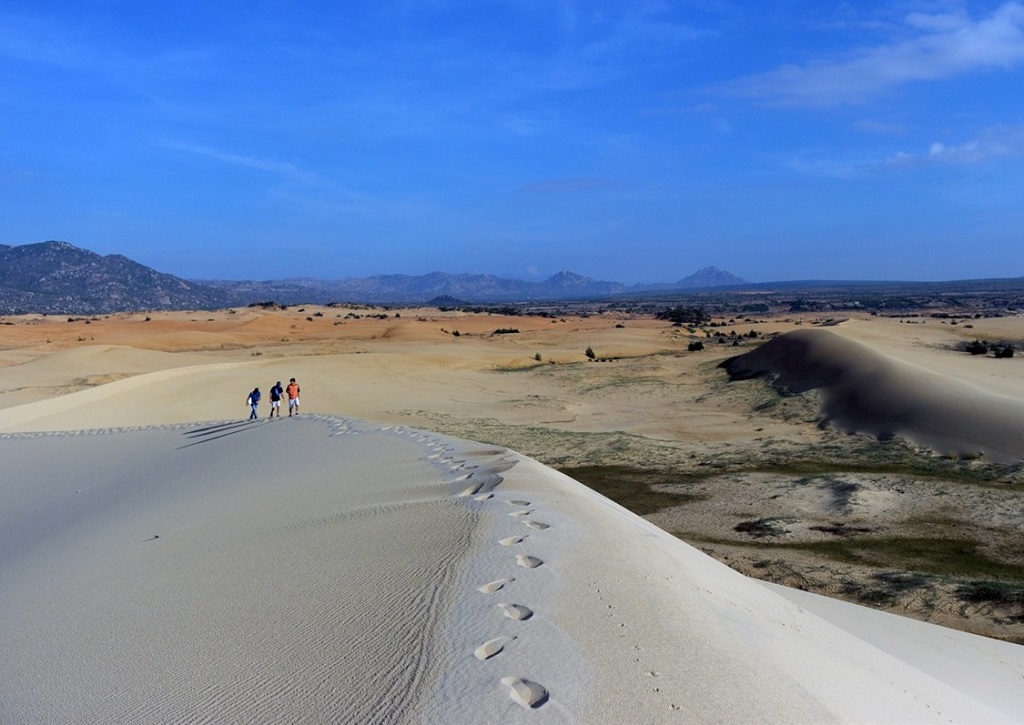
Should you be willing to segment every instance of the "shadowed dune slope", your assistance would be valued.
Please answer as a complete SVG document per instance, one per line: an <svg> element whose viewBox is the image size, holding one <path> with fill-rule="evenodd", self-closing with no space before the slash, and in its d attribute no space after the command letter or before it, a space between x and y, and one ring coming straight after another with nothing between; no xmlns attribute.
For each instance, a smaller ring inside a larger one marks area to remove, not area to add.
<svg viewBox="0 0 1024 725"><path fill-rule="evenodd" d="M980 453L1002 462L1016 462L1024 455L1024 401L983 391L968 383L899 362L863 344L820 329L794 331L770 340L751 352L721 363L733 380L765 376L794 393L819 390L822 396L822 413L829 423L849 432L863 432L882 438L900 436L944 454L971 455Z"/></svg>

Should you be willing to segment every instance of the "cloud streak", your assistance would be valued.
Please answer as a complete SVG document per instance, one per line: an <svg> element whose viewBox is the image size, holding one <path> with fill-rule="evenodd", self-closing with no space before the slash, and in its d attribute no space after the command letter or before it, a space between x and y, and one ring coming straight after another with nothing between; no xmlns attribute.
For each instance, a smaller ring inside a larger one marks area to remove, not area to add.
<svg viewBox="0 0 1024 725"><path fill-rule="evenodd" d="M982 163L986 161L1009 158L1024 154L1024 125L1001 125L986 130L975 139L955 145L938 142L932 143L926 152L920 153L899 152L885 161L885 167L910 167L942 164L947 165L962 165Z"/></svg>
<svg viewBox="0 0 1024 725"><path fill-rule="evenodd" d="M225 152L205 146L172 141L165 141L161 145L168 148L214 159L228 164L275 174L287 178L288 180L308 185L319 185L325 183L324 179L314 173L306 171L288 162L281 162Z"/></svg>
<svg viewBox="0 0 1024 725"><path fill-rule="evenodd" d="M1016 1L1004 3L989 16L975 21L962 12L942 14L911 13L905 17L902 29L905 37L883 44L856 50L841 58L820 60L801 65L786 65L769 72L744 78L726 88L728 93L749 97L771 106L830 106L861 103L906 83L940 80L973 72L1000 68L1008 70L1024 62L1024 3Z"/></svg>

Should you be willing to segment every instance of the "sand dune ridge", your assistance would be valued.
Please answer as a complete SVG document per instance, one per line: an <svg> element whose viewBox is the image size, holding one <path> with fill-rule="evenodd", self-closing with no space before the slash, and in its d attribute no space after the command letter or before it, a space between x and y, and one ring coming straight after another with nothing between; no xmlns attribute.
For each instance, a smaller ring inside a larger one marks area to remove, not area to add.
<svg viewBox="0 0 1024 725"><path fill-rule="evenodd" d="M944 454L949 453L964 456L982 454L1003 462L1018 462L1024 455L1024 401L985 392L957 379L930 372L892 359L861 343L822 329L797 330L778 336L750 352L721 363L734 380L766 375L795 394L818 389L822 395L822 413L829 422L848 432L864 432L883 438L899 435Z"/></svg>

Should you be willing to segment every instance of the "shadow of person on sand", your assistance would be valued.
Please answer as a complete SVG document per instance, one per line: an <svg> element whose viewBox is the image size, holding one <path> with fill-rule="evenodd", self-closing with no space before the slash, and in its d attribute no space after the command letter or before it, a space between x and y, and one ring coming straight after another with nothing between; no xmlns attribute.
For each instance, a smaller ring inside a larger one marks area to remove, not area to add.
<svg viewBox="0 0 1024 725"><path fill-rule="evenodd" d="M219 439L231 435L253 429L266 424L266 420L253 421L247 420L243 421L234 421L192 430L184 434L186 438L199 439L178 447L178 450Z"/></svg>

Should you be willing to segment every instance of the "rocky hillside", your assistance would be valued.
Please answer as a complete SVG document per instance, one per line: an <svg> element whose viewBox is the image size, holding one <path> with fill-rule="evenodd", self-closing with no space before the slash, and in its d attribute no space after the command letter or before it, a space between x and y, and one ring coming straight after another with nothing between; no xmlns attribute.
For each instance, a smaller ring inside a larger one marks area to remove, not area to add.
<svg viewBox="0 0 1024 725"><path fill-rule="evenodd" d="M206 285L190 282L168 274L163 274L121 255L100 255L64 242L51 241L19 246L0 245L0 314L13 314L28 312L55 314L92 314L104 312L157 309L209 309L221 306L224 301L216 290Z"/></svg>

